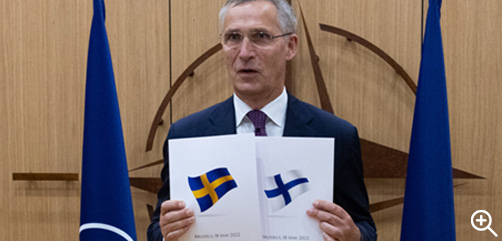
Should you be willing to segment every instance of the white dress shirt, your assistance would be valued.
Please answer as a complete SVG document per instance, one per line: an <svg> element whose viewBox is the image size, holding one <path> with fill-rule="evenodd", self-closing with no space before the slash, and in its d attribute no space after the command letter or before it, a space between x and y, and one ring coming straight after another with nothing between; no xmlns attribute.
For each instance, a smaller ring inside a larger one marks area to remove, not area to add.
<svg viewBox="0 0 502 241"><path fill-rule="evenodd" d="M288 98L288 96L285 87L282 93L274 100L261 109L267 116L266 124L265 125L267 136L283 136ZM251 120L247 117L247 113L252 110L253 110L234 93L234 98L233 99L235 111L236 125L236 134L249 133L254 133L255 128Z"/></svg>

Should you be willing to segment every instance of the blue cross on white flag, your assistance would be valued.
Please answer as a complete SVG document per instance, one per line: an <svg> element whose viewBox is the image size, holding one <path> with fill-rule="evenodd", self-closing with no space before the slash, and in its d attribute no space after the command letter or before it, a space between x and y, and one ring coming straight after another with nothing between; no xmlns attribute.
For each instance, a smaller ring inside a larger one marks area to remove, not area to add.
<svg viewBox="0 0 502 241"><path fill-rule="evenodd" d="M309 190L309 180L301 174L300 170L292 170L287 172L281 173L265 178L264 186L265 194L268 199L267 205L270 212L274 212L279 210L285 207L290 204L298 197Z"/></svg>

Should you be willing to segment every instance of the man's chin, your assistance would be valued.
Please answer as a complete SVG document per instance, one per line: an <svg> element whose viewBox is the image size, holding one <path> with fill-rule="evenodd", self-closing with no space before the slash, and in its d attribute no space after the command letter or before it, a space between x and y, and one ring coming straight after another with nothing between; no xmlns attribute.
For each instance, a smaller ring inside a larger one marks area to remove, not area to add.
<svg viewBox="0 0 502 241"><path fill-rule="evenodd" d="M255 72L251 71L249 72L238 72L237 74L238 78L242 79L244 81L252 81L259 77L259 72L253 71Z"/></svg>
<svg viewBox="0 0 502 241"><path fill-rule="evenodd" d="M241 84L234 86L234 90L239 96L248 97L259 96L262 92L263 91L262 88L261 88L255 84L251 84L249 83L247 84Z"/></svg>
<svg viewBox="0 0 502 241"><path fill-rule="evenodd" d="M248 96L258 96L261 92L258 90L250 88L238 88L240 89L235 89L235 92L241 95Z"/></svg>

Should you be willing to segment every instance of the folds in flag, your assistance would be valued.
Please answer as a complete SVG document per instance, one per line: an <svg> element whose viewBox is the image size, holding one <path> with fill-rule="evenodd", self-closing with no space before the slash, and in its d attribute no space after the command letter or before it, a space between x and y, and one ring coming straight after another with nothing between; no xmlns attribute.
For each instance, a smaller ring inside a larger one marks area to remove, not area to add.
<svg viewBox="0 0 502 241"><path fill-rule="evenodd" d="M94 15L92 21L89 46L86 83L82 170L80 228L80 241L89 241L103 240L110 241L131 241L136 240L136 235L125 149L114 77L107 35L105 27L105 12L103 0L94 0Z"/></svg>
<svg viewBox="0 0 502 241"><path fill-rule="evenodd" d="M276 211L288 205L296 198L309 190L309 182L308 178L304 177L299 170L292 170L287 172L281 174L281 173L266 178L265 183L265 194L269 201L268 205L271 212Z"/></svg>
<svg viewBox="0 0 502 241"><path fill-rule="evenodd" d="M456 240L453 189L451 152L446 82L442 42L440 20L441 0L429 0L429 7L427 15L425 35L422 47L422 55L411 138L406 183L402 225L401 240L440 240L449 241Z"/></svg>
<svg viewBox="0 0 502 241"><path fill-rule="evenodd" d="M227 168L218 168L204 174L200 176L194 177L188 177L188 182L193 194L197 201L202 213L210 208L229 191L237 187L237 184L231 175Z"/></svg>

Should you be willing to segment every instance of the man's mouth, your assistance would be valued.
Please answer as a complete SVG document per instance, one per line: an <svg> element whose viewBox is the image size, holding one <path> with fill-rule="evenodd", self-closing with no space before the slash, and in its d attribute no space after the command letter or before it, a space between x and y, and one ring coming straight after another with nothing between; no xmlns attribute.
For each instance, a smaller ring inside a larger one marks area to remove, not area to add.
<svg viewBox="0 0 502 241"><path fill-rule="evenodd" d="M248 74L251 73L255 73L259 72L253 69L241 69L237 72L240 73Z"/></svg>

